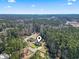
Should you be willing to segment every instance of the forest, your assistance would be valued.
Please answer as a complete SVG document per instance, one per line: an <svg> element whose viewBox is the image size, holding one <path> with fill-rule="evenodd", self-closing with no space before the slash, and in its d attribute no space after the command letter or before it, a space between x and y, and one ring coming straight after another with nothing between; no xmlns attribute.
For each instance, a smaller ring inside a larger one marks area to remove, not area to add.
<svg viewBox="0 0 79 59"><path fill-rule="evenodd" d="M20 54L22 49L26 47L27 47L27 42L26 44L23 40L23 37L32 35L34 33L40 33L40 34L44 40L44 41L46 44L46 46L48 50L46 54L45 55L46 57L45 58L41 58L39 54L40 53L38 50L36 54L35 52L35 55L30 58L33 59L79 59L79 27L74 27L69 24L70 25L66 25L67 20L68 21L73 22L71 21L75 22L74 21L78 23L79 23L79 15L0 15L0 54L5 53L7 53L10 57L10 59L20 59Z"/></svg>
<svg viewBox="0 0 79 59"><path fill-rule="evenodd" d="M47 43L46 47L47 46L49 50L49 54L52 59L58 58L61 59L78 59L79 57L79 35L78 37L79 33L79 28L68 27L70 28L58 29L45 29L45 30L42 35L42 37L44 37L46 43Z"/></svg>

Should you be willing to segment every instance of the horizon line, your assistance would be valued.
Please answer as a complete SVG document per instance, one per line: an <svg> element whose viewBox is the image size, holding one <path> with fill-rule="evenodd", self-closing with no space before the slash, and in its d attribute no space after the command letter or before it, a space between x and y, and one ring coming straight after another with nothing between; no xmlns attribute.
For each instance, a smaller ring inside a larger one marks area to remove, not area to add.
<svg viewBox="0 0 79 59"><path fill-rule="evenodd" d="M31 14L32 15L50 15L48 14ZM58 15L56 14L49 14L52 15ZM75 15L75 14L71 14L70 12L70 15ZM25 15L29 15L29 14L25 14ZM68 15L66 14L64 14L64 15ZM18 12L17 14L19 14ZM4 13L3 12L3 14L4 14ZM14 14L14 13L13 12L13 14ZM15 12L15 14L16 14L16 13ZM0 15L1 15L1 14L0 13ZM78 14L76 14L76 15L77 15ZM62 15L63 15L63 14L62 14Z"/></svg>

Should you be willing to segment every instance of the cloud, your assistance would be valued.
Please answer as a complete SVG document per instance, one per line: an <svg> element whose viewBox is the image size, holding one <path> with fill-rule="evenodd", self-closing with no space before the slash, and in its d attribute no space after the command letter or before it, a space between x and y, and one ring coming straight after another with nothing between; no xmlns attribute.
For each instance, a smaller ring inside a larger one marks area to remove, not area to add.
<svg viewBox="0 0 79 59"><path fill-rule="evenodd" d="M10 3L16 2L16 0L8 0L8 2L12 2Z"/></svg>
<svg viewBox="0 0 79 59"><path fill-rule="evenodd" d="M8 6L6 7L11 8L13 6Z"/></svg>
<svg viewBox="0 0 79 59"><path fill-rule="evenodd" d="M78 0L68 0L68 2L76 2Z"/></svg>
<svg viewBox="0 0 79 59"><path fill-rule="evenodd" d="M72 5L73 3L72 2L68 2L68 5Z"/></svg>
<svg viewBox="0 0 79 59"><path fill-rule="evenodd" d="M71 1L76 2L78 0L73 0Z"/></svg>
<svg viewBox="0 0 79 59"><path fill-rule="evenodd" d="M3 7L6 8L11 8L13 6L8 5L10 6Z"/></svg>
<svg viewBox="0 0 79 59"><path fill-rule="evenodd" d="M78 0L68 0L68 3L66 4L71 5L77 1Z"/></svg>
<svg viewBox="0 0 79 59"><path fill-rule="evenodd" d="M36 7L36 5L32 4L32 7Z"/></svg>

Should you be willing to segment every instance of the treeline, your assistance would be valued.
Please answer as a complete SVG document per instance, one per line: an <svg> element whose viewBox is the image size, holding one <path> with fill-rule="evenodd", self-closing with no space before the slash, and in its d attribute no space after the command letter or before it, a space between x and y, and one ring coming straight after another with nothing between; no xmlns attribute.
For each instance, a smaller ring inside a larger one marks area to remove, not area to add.
<svg viewBox="0 0 79 59"><path fill-rule="evenodd" d="M33 15L31 14L0 14L0 20L28 20L41 19L55 19L59 20L63 19L67 21L74 21L74 19L78 21L79 17L79 14L67 14L69 15L65 14L48 14L50 15L44 14L46 15L42 14L38 15L38 14Z"/></svg>

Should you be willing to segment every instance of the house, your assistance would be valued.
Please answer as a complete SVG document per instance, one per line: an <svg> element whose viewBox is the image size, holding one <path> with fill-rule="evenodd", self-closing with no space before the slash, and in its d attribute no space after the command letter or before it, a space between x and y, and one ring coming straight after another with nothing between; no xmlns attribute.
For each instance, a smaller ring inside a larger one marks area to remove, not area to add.
<svg viewBox="0 0 79 59"><path fill-rule="evenodd" d="M41 36L37 36L36 40L35 45L40 46L41 45L40 41L41 43L42 37Z"/></svg>

